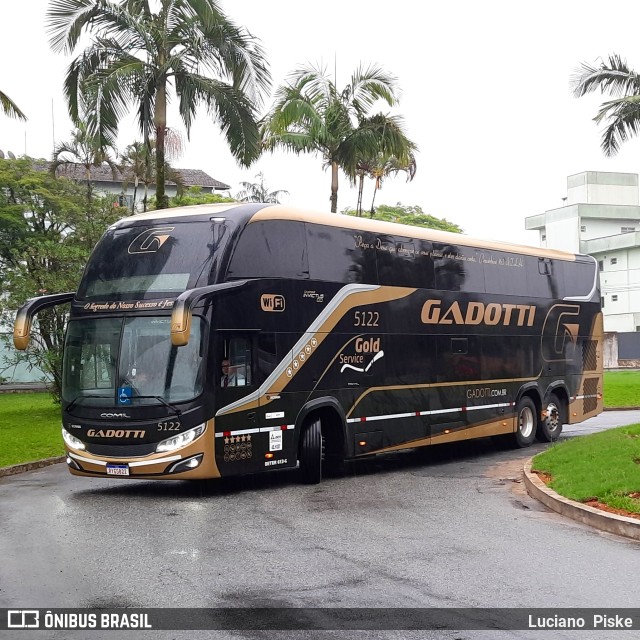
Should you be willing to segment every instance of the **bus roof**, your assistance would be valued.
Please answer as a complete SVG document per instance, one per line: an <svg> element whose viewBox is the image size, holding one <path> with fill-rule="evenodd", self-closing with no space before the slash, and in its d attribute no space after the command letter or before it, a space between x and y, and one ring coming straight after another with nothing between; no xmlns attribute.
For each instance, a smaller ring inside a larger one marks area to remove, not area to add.
<svg viewBox="0 0 640 640"><path fill-rule="evenodd" d="M368 217L360 217L308 210L290 206L275 204L237 203L221 203L180 207L163 210L156 210L127 217L116 222L115 226L131 224L141 221L167 221L177 218L197 217L201 220L205 216L218 216L222 217L231 212L234 219L248 223L272 220L289 220L382 234L399 236L478 248L573 261L577 258L577 254L556 250L478 238L462 234L372 219Z"/></svg>

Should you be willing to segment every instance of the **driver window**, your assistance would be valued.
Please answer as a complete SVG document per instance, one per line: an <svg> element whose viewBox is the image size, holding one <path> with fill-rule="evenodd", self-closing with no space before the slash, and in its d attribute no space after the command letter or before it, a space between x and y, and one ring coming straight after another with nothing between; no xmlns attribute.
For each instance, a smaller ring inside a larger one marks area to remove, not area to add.
<svg viewBox="0 0 640 640"><path fill-rule="evenodd" d="M252 385L252 353L251 342L248 338L234 337L224 339L222 352L220 356L221 369L219 379L219 386L223 388L231 387L248 386Z"/></svg>

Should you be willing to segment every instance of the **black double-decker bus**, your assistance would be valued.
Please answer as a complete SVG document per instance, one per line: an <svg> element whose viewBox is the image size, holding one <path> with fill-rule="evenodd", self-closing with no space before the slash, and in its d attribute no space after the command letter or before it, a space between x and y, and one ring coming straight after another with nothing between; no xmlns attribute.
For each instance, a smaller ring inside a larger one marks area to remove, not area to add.
<svg viewBox="0 0 640 640"><path fill-rule="evenodd" d="M461 235L341 215L312 213L278 205L232 203L165 210L124 218L109 228L93 252L77 292L32 298L19 310L13 336L17 348L27 348L32 319L41 308L71 302L64 352L62 395L63 434L69 471L76 475L176 479L210 478L296 467L305 483L319 482L324 471L339 471L345 461L401 449L499 435L524 448L538 438L549 442L559 436L563 423L577 423L602 411L602 320L597 264L591 257L474 239Z"/></svg>

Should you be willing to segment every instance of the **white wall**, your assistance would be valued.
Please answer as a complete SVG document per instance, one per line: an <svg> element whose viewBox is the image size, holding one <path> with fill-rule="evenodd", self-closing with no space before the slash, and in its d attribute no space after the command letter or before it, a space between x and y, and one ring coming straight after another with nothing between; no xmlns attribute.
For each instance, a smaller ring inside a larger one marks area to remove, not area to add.
<svg viewBox="0 0 640 640"><path fill-rule="evenodd" d="M575 253L579 252L579 240L580 242L578 220L577 216L572 218L548 222L545 228L546 238L546 247Z"/></svg>

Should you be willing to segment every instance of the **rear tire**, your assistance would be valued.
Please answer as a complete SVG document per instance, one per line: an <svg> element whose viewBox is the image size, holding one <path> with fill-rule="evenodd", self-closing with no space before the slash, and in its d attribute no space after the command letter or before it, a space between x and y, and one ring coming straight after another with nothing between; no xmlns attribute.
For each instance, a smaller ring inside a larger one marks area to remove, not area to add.
<svg viewBox="0 0 640 640"><path fill-rule="evenodd" d="M537 411L534 402L527 396L523 396L519 401L516 408L516 430L513 436L513 441L516 447L522 448L530 446L535 440L537 428Z"/></svg>
<svg viewBox="0 0 640 640"><path fill-rule="evenodd" d="M316 484L320 483L322 476L323 442L320 419L317 419L304 428L301 438L299 451L300 475L302 482L306 484Z"/></svg>
<svg viewBox="0 0 640 640"><path fill-rule="evenodd" d="M552 442L558 439L562 431L565 413L563 404L555 393L551 393L544 409L544 416L539 423L536 436L539 441L544 442Z"/></svg>

